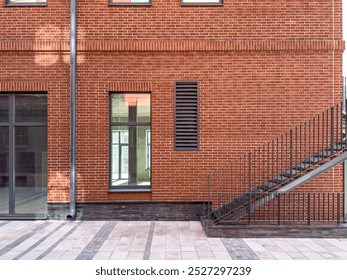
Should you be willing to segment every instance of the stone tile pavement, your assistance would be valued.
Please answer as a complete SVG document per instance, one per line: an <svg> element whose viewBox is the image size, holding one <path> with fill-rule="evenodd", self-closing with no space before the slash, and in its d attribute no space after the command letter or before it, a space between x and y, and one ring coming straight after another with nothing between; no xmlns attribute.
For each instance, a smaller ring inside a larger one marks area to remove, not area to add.
<svg viewBox="0 0 347 280"><path fill-rule="evenodd" d="M205 234L200 223L196 221L186 222L141 221L0 221L0 260L39 260L43 259L58 260L226 260L230 259L249 260L318 260L322 259L329 260L347 260L347 239L326 239L288 238L208 238Z"/></svg>

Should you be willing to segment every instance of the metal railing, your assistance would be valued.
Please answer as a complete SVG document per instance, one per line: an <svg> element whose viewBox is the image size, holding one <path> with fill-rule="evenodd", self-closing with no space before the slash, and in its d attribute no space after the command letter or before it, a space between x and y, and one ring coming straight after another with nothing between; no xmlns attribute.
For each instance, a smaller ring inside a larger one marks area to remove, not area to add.
<svg viewBox="0 0 347 280"><path fill-rule="evenodd" d="M250 207L257 210L249 212L244 216L240 216L238 220L232 219L223 219L223 224L273 224L277 225L294 224L304 224L309 225L317 223L321 223L340 224L343 220L344 193L336 192L292 192L284 194L277 194L272 200L267 203L262 205L260 200L253 200ZM219 203L221 204L227 202L233 197L241 196L244 194L238 193L220 193L219 198Z"/></svg>
<svg viewBox="0 0 347 280"><path fill-rule="evenodd" d="M346 140L344 131L346 121L345 102L340 102L331 108L296 126L287 132L242 156L232 162L228 163L223 167L208 176L208 216L217 216L222 219L224 215L229 218L233 215L230 211L242 210L242 216L256 210L245 206L256 202L260 199L266 204L275 197L269 195L295 179L309 172L319 166L329 161L337 155L342 153L346 148ZM230 193L228 200L221 199L222 193Z"/></svg>

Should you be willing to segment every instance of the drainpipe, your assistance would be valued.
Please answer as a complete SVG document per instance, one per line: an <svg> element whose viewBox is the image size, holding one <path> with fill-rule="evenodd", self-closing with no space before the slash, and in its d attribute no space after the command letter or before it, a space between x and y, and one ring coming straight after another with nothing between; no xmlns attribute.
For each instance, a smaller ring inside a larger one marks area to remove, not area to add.
<svg viewBox="0 0 347 280"><path fill-rule="evenodd" d="M77 29L76 0L70 0L70 208L66 219L74 219L76 215L76 79L77 45L77 36L76 31Z"/></svg>

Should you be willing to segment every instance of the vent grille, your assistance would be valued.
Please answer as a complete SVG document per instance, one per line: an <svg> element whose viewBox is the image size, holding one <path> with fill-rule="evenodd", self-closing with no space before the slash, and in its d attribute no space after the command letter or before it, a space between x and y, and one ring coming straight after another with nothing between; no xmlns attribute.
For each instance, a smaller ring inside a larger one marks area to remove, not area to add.
<svg viewBox="0 0 347 280"><path fill-rule="evenodd" d="M198 149L198 82L176 82L175 93L175 149L178 150L186 150L186 151Z"/></svg>

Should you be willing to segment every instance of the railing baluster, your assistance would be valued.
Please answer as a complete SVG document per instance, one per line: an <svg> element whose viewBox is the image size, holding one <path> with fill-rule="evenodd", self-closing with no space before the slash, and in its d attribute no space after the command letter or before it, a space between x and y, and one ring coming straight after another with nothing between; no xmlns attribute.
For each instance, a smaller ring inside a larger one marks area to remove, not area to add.
<svg viewBox="0 0 347 280"><path fill-rule="evenodd" d="M320 221L320 205L321 207L320 202L320 193L318 193L318 221Z"/></svg>
<svg viewBox="0 0 347 280"><path fill-rule="evenodd" d="M251 198L252 182L251 165L252 155L250 151L249 156L249 160L248 158L249 164L248 162L249 169L248 167L249 184L249 197L248 214L248 221L250 225L251 221Z"/></svg>
<svg viewBox="0 0 347 280"><path fill-rule="evenodd" d="M265 145L263 145L263 169L262 167L263 173L263 182L265 185Z"/></svg>
<svg viewBox="0 0 347 280"><path fill-rule="evenodd" d="M292 194L288 193L288 221L291 221L291 216L292 218L291 213L292 209L291 204L291 195Z"/></svg>
<svg viewBox="0 0 347 280"><path fill-rule="evenodd" d="M320 146L319 141L320 123L320 115L318 115L318 132L317 130L318 134L317 138L318 142L317 147L318 161L320 161L320 155L319 150Z"/></svg>
<svg viewBox="0 0 347 280"><path fill-rule="evenodd" d="M335 193L332 193L332 208L333 206L332 213L332 221L336 220L335 219Z"/></svg>
<svg viewBox="0 0 347 280"><path fill-rule="evenodd" d="M324 158L324 139L325 139L324 135L325 129L325 112L323 112L322 117L322 158Z"/></svg>
<svg viewBox="0 0 347 280"><path fill-rule="evenodd" d="M331 136L330 134L331 140L330 138L331 142L331 156L333 155L334 151L334 108L335 107L331 108L331 119L330 117L331 123Z"/></svg>
<svg viewBox="0 0 347 280"><path fill-rule="evenodd" d="M281 174L283 171L283 133L281 136Z"/></svg>
<svg viewBox="0 0 347 280"><path fill-rule="evenodd" d="M313 162L315 165L315 130L316 120L314 116L313 121L313 153L312 151Z"/></svg>
<svg viewBox="0 0 347 280"><path fill-rule="evenodd" d="M328 193L328 221L330 221L330 193Z"/></svg>
<svg viewBox="0 0 347 280"><path fill-rule="evenodd" d="M302 164L302 125L300 122L300 164Z"/></svg>
<svg viewBox="0 0 347 280"><path fill-rule="evenodd" d="M286 150L285 159L285 168L287 173L288 167L288 133L285 133L285 136L286 140L285 138L286 143L285 152Z"/></svg>
<svg viewBox="0 0 347 280"><path fill-rule="evenodd" d="M276 177L274 175L274 140L272 140L272 178Z"/></svg>
<svg viewBox="0 0 347 280"><path fill-rule="evenodd" d="M305 121L304 126L304 167L306 170L306 158L307 160L306 153L306 126L307 126Z"/></svg>
<svg viewBox="0 0 347 280"><path fill-rule="evenodd" d="M283 222L284 220L285 222L287 218L287 214L286 209L287 208L286 205L286 199L287 195L285 192L282 196L283 198L284 212Z"/></svg>
<svg viewBox="0 0 347 280"><path fill-rule="evenodd" d="M297 140L298 136L297 125L295 128L295 161L294 165L296 166L298 163L298 138ZM299 171L298 169L297 172Z"/></svg>
<svg viewBox="0 0 347 280"><path fill-rule="evenodd" d="M277 167L276 174L279 175L280 175L279 170L279 138L277 137L276 152L277 158L276 163Z"/></svg>
<svg viewBox="0 0 347 280"><path fill-rule="evenodd" d="M326 146L327 156L328 158L329 150L328 151L329 144L329 127L328 129L329 123L329 110L327 110L326 113Z"/></svg>
<svg viewBox="0 0 347 280"><path fill-rule="evenodd" d="M303 208L302 213L303 217L303 221L305 218L305 193L302 194Z"/></svg>
<svg viewBox="0 0 347 280"><path fill-rule="evenodd" d="M339 204L341 203L340 198L340 193L338 193L337 196L337 224L340 225L340 219L341 221L340 213L341 209L340 208L341 205Z"/></svg>
<svg viewBox="0 0 347 280"><path fill-rule="evenodd" d="M309 138L308 142L309 140L308 145L308 164L310 168L311 165L311 158L310 160L311 156L311 120L309 120L308 127L308 134Z"/></svg>
<svg viewBox="0 0 347 280"><path fill-rule="evenodd" d="M335 128L336 126L335 132L336 136L335 137L336 149L339 150L338 148L339 142L339 109L340 107L338 103L336 106L336 121Z"/></svg>
<svg viewBox="0 0 347 280"><path fill-rule="evenodd" d="M294 176L293 175L293 132L291 128L290 133L290 177Z"/></svg>
<svg viewBox="0 0 347 280"><path fill-rule="evenodd" d="M278 206L277 217L278 221L278 225L282 224L281 223L281 199L280 201L281 197L281 195L279 192L277 196Z"/></svg>
<svg viewBox="0 0 347 280"><path fill-rule="evenodd" d="M323 193L323 221L325 221L326 212L325 211L325 193Z"/></svg>
<svg viewBox="0 0 347 280"><path fill-rule="evenodd" d="M267 177L269 181L270 178L270 142L267 142ZM270 181L269 184L271 184ZM272 185L271 186L272 188Z"/></svg>
<svg viewBox="0 0 347 280"><path fill-rule="evenodd" d="M313 193L313 212L314 210L313 215L313 221L316 221L316 193Z"/></svg>
<svg viewBox="0 0 347 280"><path fill-rule="evenodd" d="M208 178L208 207L207 212L208 210L207 214L208 212L208 219L212 218L211 217L211 176L209 173Z"/></svg>
<svg viewBox="0 0 347 280"><path fill-rule="evenodd" d="M310 193L306 194L308 195L308 207L307 214L308 220L307 222L309 226L311 223L311 202Z"/></svg>
<svg viewBox="0 0 347 280"><path fill-rule="evenodd" d="M300 220L300 195L298 192L297 197L298 204L297 202L298 208L297 214L298 216L298 220Z"/></svg>

